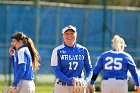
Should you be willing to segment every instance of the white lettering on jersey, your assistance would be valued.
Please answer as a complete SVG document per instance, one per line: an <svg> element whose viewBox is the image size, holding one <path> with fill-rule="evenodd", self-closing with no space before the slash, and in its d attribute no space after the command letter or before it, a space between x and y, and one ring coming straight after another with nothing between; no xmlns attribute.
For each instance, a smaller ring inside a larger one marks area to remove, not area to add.
<svg viewBox="0 0 140 93"><path fill-rule="evenodd" d="M62 61L63 60L84 60L84 55L60 55Z"/></svg>
<svg viewBox="0 0 140 93"><path fill-rule="evenodd" d="M105 64L105 69L108 70L112 70L114 68L116 70L120 70L122 67L122 62L121 64L122 58L116 58L110 57L106 57L106 59L104 59L108 62ZM114 64L114 65L113 66L113 64Z"/></svg>

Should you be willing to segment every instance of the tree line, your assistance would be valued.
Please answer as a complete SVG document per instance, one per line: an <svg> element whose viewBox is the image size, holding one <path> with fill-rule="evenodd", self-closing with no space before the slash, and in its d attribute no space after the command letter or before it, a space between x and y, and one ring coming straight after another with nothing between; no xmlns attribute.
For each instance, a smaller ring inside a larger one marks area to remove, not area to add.
<svg viewBox="0 0 140 93"><path fill-rule="evenodd" d="M40 1L53 2L64 3L77 4L92 5L103 5L103 4L115 6L129 6L136 7L140 7L140 0L9 0L11 1L31 1L35 2ZM0 0L0 1L4 1L2 0ZM8 0L4 0L7 1L8 1Z"/></svg>

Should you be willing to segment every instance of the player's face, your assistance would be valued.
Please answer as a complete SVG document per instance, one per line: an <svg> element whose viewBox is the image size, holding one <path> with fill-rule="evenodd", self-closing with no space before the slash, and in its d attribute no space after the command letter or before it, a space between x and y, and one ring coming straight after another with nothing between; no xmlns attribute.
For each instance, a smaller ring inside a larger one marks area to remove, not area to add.
<svg viewBox="0 0 140 93"><path fill-rule="evenodd" d="M124 51L124 47L125 47L123 42L121 42L121 51Z"/></svg>
<svg viewBox="0 0 140 93"><path fill-rule="evenodd" d="M14 37L11 42L12 47L15 47L17 50L20 46L24 45L23 44L22 40L17 41Z"/></svg>
<svg viewBox="0 0 140 93"><path fill-rule="evenodd" d="M11 42L12 47L18 48L17 47L18 41L17 40L13 38Z"/></svg>
<svg viewBox="0 0 140 93"><path fill-rule="evenodd" d="M77 35L73 30L70 29L66 31L63 33L63 39L65 44L69 46L73 46L76 41Z"/></svg>
<svg viewBox="0 0 140 93"><path fill-rule="evenodd" d="M124 51L124 49L126 46L126 45L123 39L121 37L121 50Z"/></svg>

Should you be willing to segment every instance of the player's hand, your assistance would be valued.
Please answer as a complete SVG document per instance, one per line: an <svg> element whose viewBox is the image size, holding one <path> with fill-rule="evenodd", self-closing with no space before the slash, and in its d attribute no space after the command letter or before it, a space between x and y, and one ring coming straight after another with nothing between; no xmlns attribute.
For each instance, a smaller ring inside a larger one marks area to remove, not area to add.
<svg viewBox="0 0 140 93"><path fill-rule="evenodd" d="M15 53L15 51L12 46L9 48L9 52L11 56Z"/></svg>
<svg viewBox="0 0 140 93"><path fill-rule="evenodd" d="M15 87L11 86L10 87L8 91L8 93L17 93L19 89L17 88L19 87Z"/></svg>
<svg viewBox="0 0 140 93"><path fill-rule="evenodd" d="M140 86L135 86L134 88L136 91L136 93L140 93Z"/></svg>
<svg viewBox="0 0 140 93"><path fill-rule="evenodd" d="M88 84L87 89L86 88L87 93L95 93L95 86L94 85Z"/></svg>

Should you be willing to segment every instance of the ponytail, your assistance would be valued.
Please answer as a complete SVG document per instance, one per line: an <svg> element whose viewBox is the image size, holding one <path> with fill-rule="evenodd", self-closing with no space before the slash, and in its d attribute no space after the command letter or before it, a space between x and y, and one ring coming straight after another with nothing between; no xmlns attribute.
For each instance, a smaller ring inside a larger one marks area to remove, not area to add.
<svg viewBox="0 0 140 93"><path fill-rule="evenodd" d="M32 42L31 38L27 37L24 33L23 35L23 32L17 32L14 34L13 35L11 38L13 39L14 37L17 41L22 40L25 47L26 45L28 47L32 57L32 62L35 73L39 68L39 64L40 66L39 61L40 57L38 52L34 45L33 40Z"/></svg>
<svg viewBox="0 0 140 93"><path fill-rule="evenodd" d="M32 61L33 66L35 73L39 68L40 63L39 65L39 63L40 57L38 52L34 45L34 44L31 38L29 38L27 39L28 43L27 46L28 46L30 53L31 51Z"/></svg>
<svg viewBox="0 0 140 93"><path fill-rule="evenodd" d="M113 42L112 46L114 49L118 51L121 50L121 45L120 36L116 35L115 35L112 40L112 44Z"/></svg>

